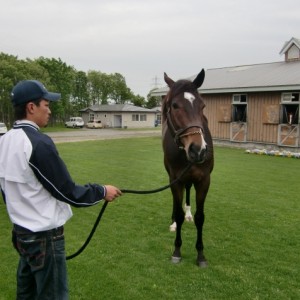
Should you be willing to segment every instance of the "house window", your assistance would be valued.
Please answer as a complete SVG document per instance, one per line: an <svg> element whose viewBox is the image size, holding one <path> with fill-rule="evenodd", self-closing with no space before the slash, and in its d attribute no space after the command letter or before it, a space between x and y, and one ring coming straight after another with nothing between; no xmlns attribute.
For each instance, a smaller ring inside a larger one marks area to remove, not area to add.
<svg viewBox="0 0 300 300"><path fill-rule="evenodd" d="M133 114L132 117L132 121L139 121L139 115L137 114Z"/></svg>
<svg viewBox="0 0 300 300"><path fill-rule="evenodd" d="M161 116L159 113L156 118L157 125L160 125L161 123Z"/></svg>
<svg viewBox="0 0 300 300"><path fill-rule="evenodd" d="M90 113L89 116L89 121L94 121L94 114Z"/></svg>
<svg viewBox="0 0 300 300"><path fill-rule="evenodd" d="M299 124L299 110L300 100L299 93L283 93L282 96L281 101L280 122L282 124L291 124L289 125L295 124Z"/></svg>
<svg viewBox="0 0 300 300"><path fill-rule="evenodd" d="M233 122L246 122L247 120L247 95L245 94L235 94L234 96L233 94L232 107L232 118Z"/></svg>
<svg viewBox="0 0 300 300"><path fill-rule="evenodd" d="M146 114L142 114L141 116L140 114L140 121L147 121L147 115Z"/></svg>

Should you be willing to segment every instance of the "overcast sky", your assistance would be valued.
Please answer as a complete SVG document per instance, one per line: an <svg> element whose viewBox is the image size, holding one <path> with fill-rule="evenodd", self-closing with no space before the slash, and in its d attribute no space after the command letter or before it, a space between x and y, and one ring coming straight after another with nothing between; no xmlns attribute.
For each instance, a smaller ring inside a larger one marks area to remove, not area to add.
<svg viewBox="0 0 300 300"><path fill-rule="evenodd" d="M44 57L60 59L80 71L96 70L106 73L121 73L126 79L128 87L135 93L145 97L155 85L164 86L163 77L165 71L173 80L191 76L199 72L202 68L206 69L240 65L280 61L284 59L279 53L285 42L293 37L300 38L300 0L294 0L135 0L0 0L0 52L18 56L20 59Z"/></svg>

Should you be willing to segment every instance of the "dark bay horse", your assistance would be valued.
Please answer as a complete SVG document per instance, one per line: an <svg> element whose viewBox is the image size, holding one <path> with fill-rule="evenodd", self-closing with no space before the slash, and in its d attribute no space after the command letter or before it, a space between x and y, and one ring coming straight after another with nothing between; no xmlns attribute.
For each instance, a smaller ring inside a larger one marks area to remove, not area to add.
<svg viewBox="0 0 300 300"><path fill-rule="evenodd" d="M181 253L180 249L182 244L181 231L182 225L184 221L184 213L182 205L185 190L189 196L191 187L194 186L196 198L196 210L194 216L194 220L197 231L197 235L196 248L198 252L197 259L197 265L201 267L206 267L207 263L203 251L202 230L204 222L204 203L210 184L210 175L213 169L213 145L211 135L208 126L207 119L203 113L204 103L197 91L204 81L205 73L203 69L193 81L185 80L179 80L175 82L164 73L164 78L170 89L163 102L162 107L162 125L164 160L164 164L169 176L170 183L182 175L183 170L190 166L187 172L174 184L171 187L173 198L173 206L172 219L177 223L175 243L175 249L172 255L172 261L176 263L181 260Z"/></svg>

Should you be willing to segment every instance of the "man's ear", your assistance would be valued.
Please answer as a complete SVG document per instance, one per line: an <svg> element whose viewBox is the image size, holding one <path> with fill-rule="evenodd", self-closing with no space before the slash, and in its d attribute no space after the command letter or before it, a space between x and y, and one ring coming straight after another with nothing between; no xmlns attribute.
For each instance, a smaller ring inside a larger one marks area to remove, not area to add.
<svg viewBox="0 0 300 300"><path fill-rule="evenodd" d="M28 102L26 105L26 112L29 114L33 114L34 112L35 104L32 102Z"/></svg>

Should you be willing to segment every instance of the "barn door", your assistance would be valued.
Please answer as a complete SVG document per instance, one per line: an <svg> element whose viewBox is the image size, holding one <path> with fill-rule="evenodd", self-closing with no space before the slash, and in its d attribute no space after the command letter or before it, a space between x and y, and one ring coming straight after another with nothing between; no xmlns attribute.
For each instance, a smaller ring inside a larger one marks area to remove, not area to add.
<svg viewBox="0 0 300 300"><path fill-rule="evenodd" d="M280 124L278 128L278 145L283 146L299 147L299 126L297 123L296 125Z"/></svg>
<svg viewBox="0 0 300 300"><path fill-rule="evenodd" d="M244 142L246 141L247 133L247 123L243 122L232 122L230 128L230 140L234 142Z"/></svg>

